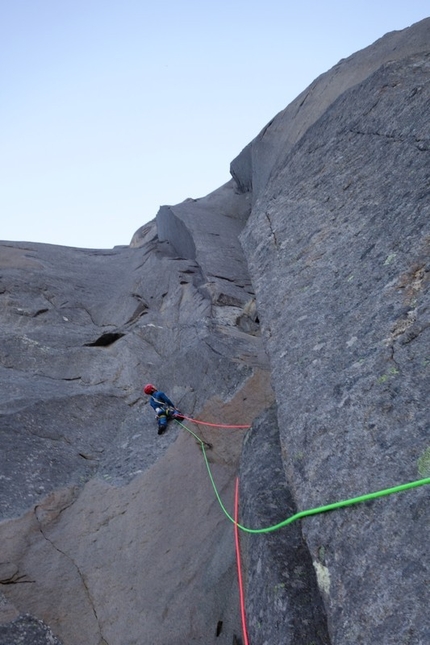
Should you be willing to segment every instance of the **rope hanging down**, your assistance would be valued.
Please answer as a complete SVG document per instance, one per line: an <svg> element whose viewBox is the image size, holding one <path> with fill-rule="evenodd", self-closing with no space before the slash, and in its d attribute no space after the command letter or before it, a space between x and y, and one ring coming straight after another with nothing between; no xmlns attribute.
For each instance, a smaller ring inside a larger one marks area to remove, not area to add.
<svg viewBox="0 0 430 645"><path fill-rule="evenodd" d="M238 528L239 506L239 479L236 477L235 492L235 513L234 520L235 518L234 532L235 538L236 556L238 575L239 596L242 626L244 645L248 645L248 640L246 624L245 601L242 573L240 549L240 545Z"/></svg>
<svg viewBox="0 0 430 645"><path fill-rule="evenodd" d="M254 529L246 527L237 522L227 511L221 499L215 483L213 477L207 457L204 441L180 421L176 420L179 425L186 430L197 439L201 446L209 477L214 491L219 504L226 517L240 529L245 532L254 534L269 533L280 529L300 519L310 516L342 508L365 502L374 499L426 485L430 484L430 477L399 485L386 489L367 494L299 512L293 515L279 523L268 527L258 529Z"/></svg>

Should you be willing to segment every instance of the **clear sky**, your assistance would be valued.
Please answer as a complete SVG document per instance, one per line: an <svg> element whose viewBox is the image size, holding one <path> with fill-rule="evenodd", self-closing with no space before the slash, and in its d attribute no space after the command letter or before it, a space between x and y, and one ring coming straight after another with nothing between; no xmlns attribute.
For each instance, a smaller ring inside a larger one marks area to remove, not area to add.
<svg viewBox="0 0 430 645"><path fill-rule="evenodd" d="M91 248L108 248L129 243L135 230L156 216L160 204L176 204L189 197L201 198L230 179L229 163L268 123L320 74L390 31L402 29L430 15L429 0L141 0L0 0L0 240L30 241Z"/></svg>

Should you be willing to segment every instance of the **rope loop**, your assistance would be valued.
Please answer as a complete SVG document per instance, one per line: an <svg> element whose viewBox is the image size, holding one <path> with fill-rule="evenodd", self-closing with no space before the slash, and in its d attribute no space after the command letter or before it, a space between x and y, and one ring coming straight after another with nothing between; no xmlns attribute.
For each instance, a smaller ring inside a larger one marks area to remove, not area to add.
<svg viewBox="0 0 430 645"><path fill-rule="evenodd" d="M176 419L178 424L196 438L201 446L209 477L218 502L222 510L228 519L240 529L245 532L255 534L269 533L280 529L300 519L314 515L350 506L393 494L430 484L430 477L395 486L390 488L381 490L356 497L305 510L299 512L274 525L262 528L255 529L246 527L237 522L228 512L221 499L212 475L206 452L206 444L201 438L182 423Z"/></svg>

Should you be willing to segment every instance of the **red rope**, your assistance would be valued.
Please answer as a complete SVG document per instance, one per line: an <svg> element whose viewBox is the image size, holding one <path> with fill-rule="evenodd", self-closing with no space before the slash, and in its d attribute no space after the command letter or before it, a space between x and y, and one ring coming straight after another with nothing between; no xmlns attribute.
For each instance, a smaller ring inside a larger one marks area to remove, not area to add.
<svg viewBox="0 0 430 645"><path fill-rule="evenodd" d="M248 425L232 425L218 424L206 422L198 420L185 416L183 416L183 418L189 421L197 424L223 428L239 428L248 429L252 426Z"/></svg>
<svg viewBox="0 0 430 645"><path fill-rule="evenodd" d="M246 624L245 605L243 585L241 566L240 549L239 541L238 520L239 492L239 479L236 477L235 500L235 507L234 518L235 522L234 526L235 538L238 578L241 616L244 645L249 645L247 634Z"/></svg>

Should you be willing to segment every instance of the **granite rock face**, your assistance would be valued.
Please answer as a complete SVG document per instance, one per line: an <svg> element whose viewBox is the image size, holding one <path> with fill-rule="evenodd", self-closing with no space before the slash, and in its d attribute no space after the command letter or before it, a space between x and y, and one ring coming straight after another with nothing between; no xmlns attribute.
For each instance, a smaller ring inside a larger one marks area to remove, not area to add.
<svg viewBox="0 0 430 645"><path fill-rule="evenodd" d="M428 476L429 418L426 401L430 383L429 329L430 175L428 112L430 101L430 19L388 35L322 75L258 135L231 164L232 180L206 197L160 208L155 220L137 231L128 247L94 251L23 242L0 243L0 645L13 643L113 645L217 645L239 643L241 630L232 525L222 513L209 480L199 441L177 423L160 437L141 385L150 381L164 389L186 415L218 424L253 424L250 432L184 423L211 446L207 458L226 510L232 512L236 474L240 474L241 524L258 529L276 524L295 512ZM249 635L253 645L374 645L427 645L430 641L429 601L428 486L304 520L270 533L242 533Z"/></svg>
<svg viewBox="0 0 430 645"><path fill-rule="evenodd" d="M247 595L248 633L250 643L263 642L272 645L283 643L307 643L312 642L316 645L327 645L331 642L328 634L326 616L317 582L317 577L308 548L303 539L300 524L296 523L276 532L244 534L243 542L245 559L247 563L248 591ZM246 436L241 459L241 482L240 493L241 519L245 527L252 529L274 526L296 512L294 499L285 479L276 410L275 406L266 411L254 421L252 429Z"/></svg>
<svg viewBox="0 0 430 645"><path fill-rule="evenodd" d="M0 623L26 613L45 622L65 645L111 643L143 643L231 643L234 634L240 633L232 529L219 515L197 441L175 423L160 438L152 410L141 390L148 380L162 387L186 414L221 423L247 424L273 400L267 360L252 312L245 305L254 297L237 237L221 270L197 261L167 241L159 241L155 221L136 234L131 247L119 247L109 251L86 250L18 242L0 244L1 475L0 480L0 567L1 583ZM243 430L228 438L223 430L190 427L214 446L209 455L221 492L230 498L240 453ZM209 235L203 242L209 259L217 255L220 236ZM228 213L231 188L203 202L212 201ZM238 200L247 208L247 198L235 194L230 217L234 228Z"/></svg>
<svg viewBox="0 0 430 645"><path fill-rule="evenodd" d="M61 643L54 635L48 626L44 625L42 621L38 620L28 615L24 615L19 617L10 623L5 625L0 624L0 642L5 643L9 643L15 645L61 645Z"/></svg>
<svg viewBox="0 0 430 645"><path fill-rule="evenodd" d="M411 28L388 33L368 47L341 61L330 70L320 76L283 110L272 119L259 134L231 163L230 169L238 187L249 196L253 205L261 192L265 189L270 177L278 172L282 166L285 155L301 138L306 132L326 111L342 93L364 81L383 64L400 60L420 52L424 53L428 52L428 20L422 20Z"/></svg>
<svg viewBox="0 0 430 645"><path fill-rule="evenodd" d="M343 93L277 163L278 167L257 199L242 239L256 293L262 331L271 363L285 471L298 509L311 508L419 479L418 460L429 448L429 418L427 400L429 385L430 302L428 288L430 272L430 162L428 122L430 91L430 51L384 64L361 83ZM427 487L338 512L303 520L303 535L318 574L331 641L337 644L374 643L422 645L430 640L428 601L429 551L427 534L430 520Z"/></svg>

